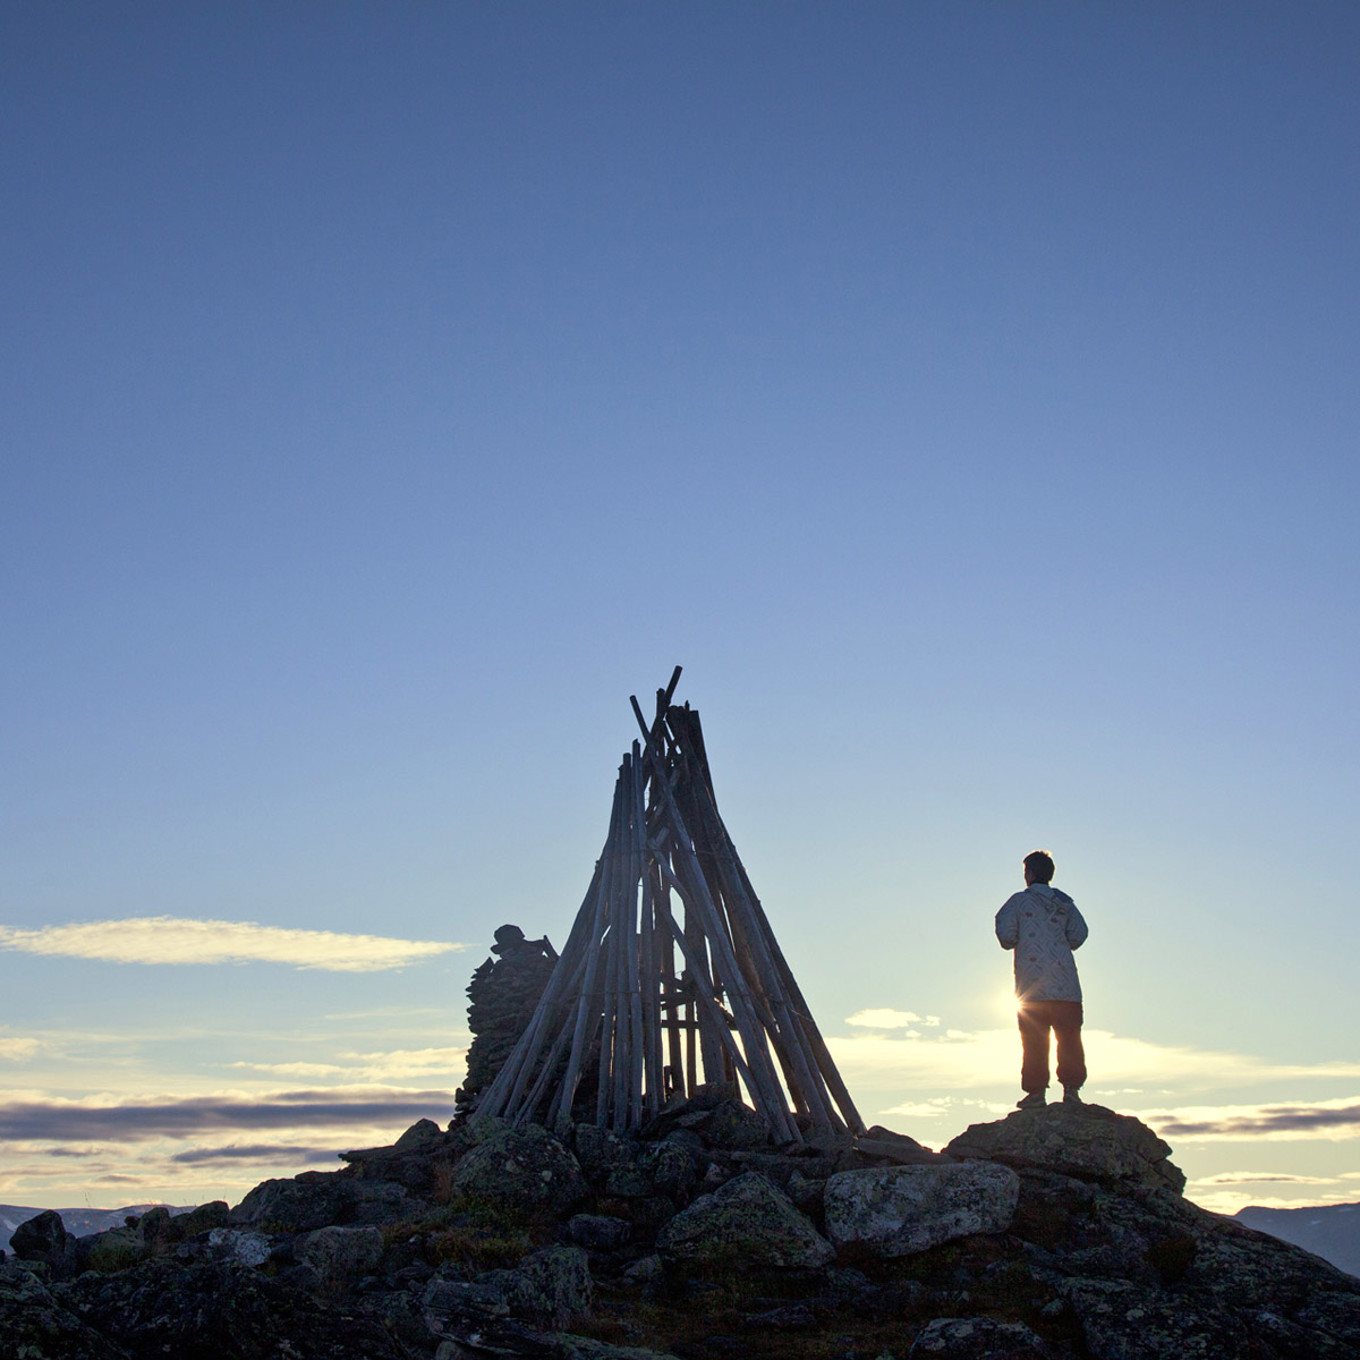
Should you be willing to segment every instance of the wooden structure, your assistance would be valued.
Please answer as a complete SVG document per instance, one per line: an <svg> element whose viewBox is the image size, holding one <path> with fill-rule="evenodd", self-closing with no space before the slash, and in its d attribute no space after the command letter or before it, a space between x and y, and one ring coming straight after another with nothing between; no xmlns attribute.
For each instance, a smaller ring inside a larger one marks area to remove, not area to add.
<svg viewBox="0 0 1360 1360"><path fill-rule="evenodd" d="M863 1125L782 953L717 809L698 713L671 703L681 668L677 666L667 689L657 691L655 718L648 724L635 697L631 701L642 733L620 767L605 846L562 954L526 1030L472 1114L559 1128L575 1120L623 1131L637 1130L671 1098L691 1094L700 1083L738 1082L780 1142L800 1142L802 1130L863 1132Z"/></svg>

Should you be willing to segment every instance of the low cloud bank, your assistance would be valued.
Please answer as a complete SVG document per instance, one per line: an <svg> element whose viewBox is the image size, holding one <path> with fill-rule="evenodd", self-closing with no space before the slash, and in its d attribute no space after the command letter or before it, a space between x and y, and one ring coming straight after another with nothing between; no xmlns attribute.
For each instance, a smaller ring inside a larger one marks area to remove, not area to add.
<svg viewBox="0 0 1360 1360"><path fill-rule="evenodd" d="M1149 1111L1143 1116L1162 1136L1203 1141L1223 1141L1258 1138L1282 1141L1313 1138L1346 1139L1360 1136L1360 1098L1348 1097L1341 1100L1252 1106L1200 1107L1179 1110Z"/></svg>
<svg viewBox="0 0 1360 1360"><path fill-rule="evenodd" d="M272 1164L282 1161L313 1162L336 1159L336 1150L327 1148L286 1144L253 1144L246 1146L229 1145L223 1147L193 1148L171 1155L168 1161L181 1165L264 1163Z"/></svg>
<svg viewBox="0 0 1360 1360"><path fill-rule="evenodd" d="M59 1099L0 1102L0 1140L85 1142L95 1138L126 1143L159 1138L185 1138L216 1132L374 1125L401 1130L421 1118L453 1109L453 1091L443 1090L397 1091L357 1087L346 1091L322 1090L275 1093L254 1097L238 1094L114 1103L105 1100L76 1101Z"/></svg>
<svg viewBox="0 0 1360 1360"><path fill-rule="evenodd" d="M137 964L210 964L262 962L288 964L300 969L342 972L374 972L400 968L418 961L469 947L458 943L408 940L376 936L272 927L255 923L163 917L151 917L66 924L26 930L0 926L0 949L43 955Z"/></svg>

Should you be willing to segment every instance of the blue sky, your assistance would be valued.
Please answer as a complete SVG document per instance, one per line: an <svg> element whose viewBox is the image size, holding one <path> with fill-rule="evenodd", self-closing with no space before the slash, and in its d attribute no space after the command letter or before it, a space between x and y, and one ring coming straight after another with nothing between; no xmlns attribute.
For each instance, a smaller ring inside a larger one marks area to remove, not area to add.
<svg viewBox="0 0 1360 1360"><path fill-rule="evenodd" d="M1356 1019L1357 332L1360 328L1360 16L1350 4L216 4L15 3L0 18L3 179L0 557L0 1200L21 1204L228 1195L359 1142L388 1141L460 1080L465 981L503 920L563 941L604 835L615 764L633 733L628 704L686 665L680 693L703 713L721 806L782 943L867 1115L935 1144L1015 1099L1018 1056L991 919L1030 848L1046 845L1093 928L1082 957L1095 1098L1163 1125L1206 1204L1360 1200L1360 1067ZM156 917L237 928L133 926Z"/></svg>

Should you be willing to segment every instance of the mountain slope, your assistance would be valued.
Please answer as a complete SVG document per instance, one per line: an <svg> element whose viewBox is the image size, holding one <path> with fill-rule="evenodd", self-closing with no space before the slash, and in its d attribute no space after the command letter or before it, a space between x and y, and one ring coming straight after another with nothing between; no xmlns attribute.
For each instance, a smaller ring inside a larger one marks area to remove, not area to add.
<svg viewBox="0 0 1360 1360"><path fill-rule="evenodd" d="M1247 1206L1234 1216L1247 1226L1270 1234L1312 1252L1353 1275L1360 1276L1360 1204L1351 1204L1296 1208L1270 1208Z"/></svg>

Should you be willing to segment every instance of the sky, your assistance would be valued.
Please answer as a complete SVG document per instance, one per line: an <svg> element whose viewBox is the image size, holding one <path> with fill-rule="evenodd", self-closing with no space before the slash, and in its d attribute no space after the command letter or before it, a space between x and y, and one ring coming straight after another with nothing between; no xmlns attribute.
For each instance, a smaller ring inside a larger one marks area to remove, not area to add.
<svg viewBox="0 0 1360 1360"><path fill-rule="evenodd" d="M863 1116L937 1146L1020 1095L1009 964L991 929L1030 849L1046 847L1092 929L1081 955L1093 1100L1152 1123L1209 1208L1360 1201L1356 824L1360 430L1360 10L1350 3L647 3L11 0L0 11L0 639L0 1202L39 1206L239 1199L249 1187L449 1115L467 1041L465 985L503 921L563 944L605 836L616 764L636 732L629 706L685 667L677 696L701 711L720 809Z"/></svg>

